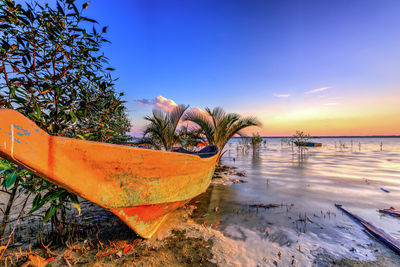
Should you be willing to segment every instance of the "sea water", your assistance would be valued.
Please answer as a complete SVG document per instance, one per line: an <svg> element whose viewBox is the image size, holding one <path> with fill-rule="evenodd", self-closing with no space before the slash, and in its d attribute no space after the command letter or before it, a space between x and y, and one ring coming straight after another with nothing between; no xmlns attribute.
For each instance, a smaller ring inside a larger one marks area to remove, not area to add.
<svg viewBox="0 0 400 267"><path fill-rule="evenodd" d="M208 209L202 220L210 224L219 223L218 228L227 239L237 243L237 259L224 260L226 264L241 265L294 266L329 265L337 263L352 265L360 261L379 263L383 266L400 266L398 256L366 233L363 228L335 207L335 203L342 204L344 208L370 222L394 237L400 239L400 218L381 214L378 209L393 207L400 209L400 138L319 138L312 141L323 143L321 147L311 147L301 150L297 147L289 145L279 138L266 138L259 148L254 150L240 139L233 139L228 143L222 163L236 168L246 173L246 177L241 177L246 183L211 186L207 193ZM281 204L273 208L254 207L258 204Z"/></svg>

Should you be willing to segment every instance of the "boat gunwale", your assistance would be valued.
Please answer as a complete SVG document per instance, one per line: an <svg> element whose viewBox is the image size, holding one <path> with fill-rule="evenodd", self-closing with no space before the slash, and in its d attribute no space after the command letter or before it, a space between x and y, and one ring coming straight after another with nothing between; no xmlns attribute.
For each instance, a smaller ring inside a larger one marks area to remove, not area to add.
<svg viewBox="0 0 400 267"><path fill-rule="evenodd" d="M201 155L195 154L189 154L171 151L159 150L150 149L144 148L134 147L122 144L117 144L101 142L88 140L84 140L75 138L60 136L54 136L49 134L45 131L39 127L39 128L51 138L64 139L68 140L73 139L74 141L78 141L94 143L99 145L100 144L106 146L116 146L127 149L128 150L135 150L140 152L143 151L148 151L152 153L166 154L169 155L181 155L191 157L195 159L200 159L206 161L209 159L213 159L214 157L218 156L219 150L212 156L203 158L199 156Z"/></svg>

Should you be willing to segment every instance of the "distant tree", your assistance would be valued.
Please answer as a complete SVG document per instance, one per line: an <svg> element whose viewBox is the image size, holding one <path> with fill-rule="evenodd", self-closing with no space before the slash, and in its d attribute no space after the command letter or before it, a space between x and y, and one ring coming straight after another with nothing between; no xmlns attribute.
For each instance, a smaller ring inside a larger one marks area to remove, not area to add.
<svg viewBox="0 0 400 267"><path fill-rule="evenodd" d="M251 138L251 142L253 150L259 148L259 147L263 140L260 136L259 133L255 134L253 133L252 137Z"/></svg>
<svg viewBox="0 0 400 267"><path fill-rule="evenodd" d="M296 130L296 132L292 137L291 139L292 147L294 143L295 144L297 145L300 157L303 158L304 154L307 149L307 147L303 145L311 139L311 138L310 134L302 131Z"/></svg>
<svg viewBox="0 0 400 267"><path fill-rule="evenodd" d="M292 137L292 142L305 143L309 141L311 137L309 133L306 133L302 131L296 130L296 132Z"/></svg>
<svg viewBox="0 0 400 267"><path fill-rule="evenodd" d="M11 0L0 0L0 108L15 109L32 120L40 127L52 135L115 143L122 143L130 138L126 133L131 129L122 97L115 90L115 85L110 73L113 69L107 67L107 59L101 51L103 43L108 42L103 36L108 27L104 27L99 33L94 26L98 22L82 15L84 9L89 6L86 2L79 10L73 0L56 0L53 7L47 4L42 5L40 0L32 3L18 4ZM76 196L48 182L31 175L20 174L15 166L4 163L0 169L0 179L4 179L3 188L10 193L9 201L11 205L17 190L29 190L36 195L33 204L33 212L46 204L50 203L44 218L46 222L50 217L58 233L63 234L64 206L66 202L78 203ZM7 223L7 215L2 223ZM0 236L3 234L0 226ZM14 172L18 176L15 180Z"/></svg>
<svg viewBox="0 0 400 267"><path fill-rule="evenodd" d="M223 154L223 150L225 146L231 138L235 135L244 136L242 130L248 127L253 126L261 126L261 124L256 118L252 117L242 117L238 114L234 113L226 113L221 107L217 107L212 110L209 108L205 108L205 113L194 110L187 112L184 119L187 121L190 121L198 125L202 130L207 139L210 144L214 144L218 146L220 151L220 156L224 155Z"/></svg>
<svg viewBox="0 0 400 267"><path fill-rule="evenodd" d="M150 122L147 126L144 132L144 137L149 137L153 141L153 145L160 150L161 148L168 151L172 149L173 145L179 141L179 138L177 134L177 128L183 114L187 110L188 106L184 105L178 105L168 112L158 109L154 109L152 112L152 116L146 116L145 119Z"/></svg>

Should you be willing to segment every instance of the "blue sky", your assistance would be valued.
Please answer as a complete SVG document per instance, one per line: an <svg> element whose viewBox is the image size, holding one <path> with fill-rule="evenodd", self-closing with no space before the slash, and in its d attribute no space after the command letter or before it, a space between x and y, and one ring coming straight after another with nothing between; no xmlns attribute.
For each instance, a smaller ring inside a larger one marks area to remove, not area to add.
<svg viewBox="0 0 400 267"><path fill-rule="evenodd" d="M109 26L106 36L112 43L105 46L104 51L115 71L114 76L119 77L117 89L126 93L126 98L135 133L141 132L144 122L142 117L150 112L154 105L141 105L136 101L146 99L153 104L158 95L180 104L189 104L193 107L222 106L226 111L258 116L263 122L264 128L254 130L266 135L277 135L290 134L297 129L309 131L313 134L400 134L400 97L400 1L337 1L255 1L172 1L164 0L114 1L98 0L90 2L86 15L99 21L100 26ZM361 125L352 126L351 120L359 120ZM382 115L387 118L386 122L381 122Z"/></svg>

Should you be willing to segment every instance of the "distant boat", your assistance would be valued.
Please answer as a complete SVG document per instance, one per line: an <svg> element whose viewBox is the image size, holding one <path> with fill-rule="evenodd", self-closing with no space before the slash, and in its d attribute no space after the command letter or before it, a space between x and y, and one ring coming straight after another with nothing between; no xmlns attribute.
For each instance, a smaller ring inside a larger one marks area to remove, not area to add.
<svg viewBox="0 0 400 267"><path fill-rule="evenodd" d="M294 142L297 146L315 147L319 147L322 146L322 143L308 142L296 142L298 141Z"/></svg>
<svg viewBox="0 0 400 267"><path fill-rule="evenodd" d="M195 154L160 151L67 138L51 136L17 111L6 109L0 109L0 156L65 189L93 202L114 213L137 233L144 238L150 238L157 230L169 212L185 204L191 199L205 191L209 185L215 169L218 155L218 146L207 146Z"/></svg>

